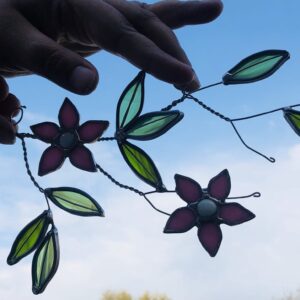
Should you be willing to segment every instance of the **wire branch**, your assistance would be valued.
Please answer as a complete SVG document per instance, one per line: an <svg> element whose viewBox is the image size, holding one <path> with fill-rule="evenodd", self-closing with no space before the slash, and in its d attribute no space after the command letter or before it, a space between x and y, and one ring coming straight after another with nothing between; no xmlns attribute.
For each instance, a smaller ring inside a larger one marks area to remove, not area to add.
<svg viewBox="0 0 300 300"><path fill-rule="evenodd" d="M232 126L235 132L242 143L246 148L264 158L269 161L269 162L274 163L276 162L275 158L271 157L269 157L254 149L245 143L245 142L241 136L239 132L233 122L234 121L230 121L230 123Z"/></svg>
<svg viewBox="0 0 300 300"><path fill-rule="evenodd" d="M209 88L217 86L223 84L223 81L221 81L216 83L208 85L207 85L196 90L188 94L190 95L197 92L202 91L206 89L210 89Z"/></svg>
<svg viewBox="0 0 300 300"><path fill-rule="evenodd" d="M235 199L239 199L250 198L252 197L257 198L261 197L261 193L259 192L255 192L253 193L245 196L241 196L229 197L226 199L232 199L230 200Z"/></svg>
<svg viewBox="0 0 300 300"><path fill-rule="evenodd" d="M240 118L232 119L230 120L234 122L238 121L242 121L258 117L263 116L269 114L276 113L274 112L282 111L286 108L288 107L281 107L279 108L265 112L252 115ZM300 104L294 104L296 105L287 106L290 108L299 107L300 105Z"/></svg>
<svg viewBox="0 0 300 300"><path fill-rule="evenodd" d="M23 156L25 164L26 169L31 181L33 182L34 186L36 186L41 193L44 193L44 190L38 183L35 179L30 169L28 158L26 145L24 137L19 134L17 134L17 137L21 139L22 146L23 152Z"/></svg>
<svg viewBox="0 0 300 300"><path fill-rule="evenodd" d="M153 209L160 213L170 216L170 214L159 209L148 199L146 195L155 193L157 191L153 191L145 193L139 190L127 185L125 185L121 183L115 179L99 165L97 163L96 165L97 169L111 181L116 185L120 187L121 188L129 190L139 195L140 196L144 197L144 198L150 205ZM168 191L166 192L170 192L172 191Z"/></svg>

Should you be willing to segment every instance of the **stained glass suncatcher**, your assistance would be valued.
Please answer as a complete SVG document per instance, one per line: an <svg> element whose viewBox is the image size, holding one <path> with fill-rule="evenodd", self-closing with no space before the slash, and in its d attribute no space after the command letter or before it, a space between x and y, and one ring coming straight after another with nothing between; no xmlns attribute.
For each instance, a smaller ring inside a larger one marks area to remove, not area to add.
<svg viewBox="0 0 300 300"><path fill-rule="evenodd" d="M83 217L104 217L104 210L95 198L79 188L63 186L43 188L39 184L30 168L27 153L26 139L36 139L48 145L41 157L39 165L38 176L45 176L59 169L68 157L72 165L84 171L102 174L118 187L128 190L145 200L154 210L167 216L164 233L183 233L196 228L197 239L211 257L217 256L223 237L221 229L222 225L235 226L254 219L255 214L240 204L231 200L241 198L260 197L260 192L238 197L230 197L231 181L227 168L211 179L205 189L196 180L184 175L175 174L174 188L170 189L165 185L157 164L149 150L147 154L143 148L143 143L161 137L162 148L164 141L162 137L170 130L176 130L176 125L183 120L184 114L178 110L172 110L176 106L182 104L186 101L190 101L231 125L243 145L248 149L271 162L275 162L274 158L265 155L246 144L236 126L238 122L282 111L286 120L295 132L300 136L300 112L295 109L299 104L292 105L240 118L230 118L215 110L194 96L196 92L219 85L250 83L267 78L280 68L290 57L286 50L266 50L247 57L226 73L222 81L209 85L190 93L182 91L182 96L163 108L143 113L143 107L146 100L145 82L146 74L142 71L126 86L119 99L116 111L116 127L114 135L110 137L103 136L109 125L109 121L93 120L83 122L80 126L80 114L71 100L65 99L58 113L58 124L48 121L30 126L32 133L18 133L17 136L21 141L26 169L31 181L46 200L47 209L22 228L13 243L7 259L8 264L13 265L33 253L32 268L32 292L38 294L44 291L57 271L59 263L59 252L58 231L53 216L52 205L70 214ZM85 144L105 142L115 142L128 168L123 171L133 174L152 190L146 192L141 189L121 183L103 168ZM184 201L185 205L170 213L160 209L151 202L151 195L159 193L162 199L165 193L171 193ZM199 132L206 129L201 125ZM187 151L188 147L185 146L182 151Z"/></svg>

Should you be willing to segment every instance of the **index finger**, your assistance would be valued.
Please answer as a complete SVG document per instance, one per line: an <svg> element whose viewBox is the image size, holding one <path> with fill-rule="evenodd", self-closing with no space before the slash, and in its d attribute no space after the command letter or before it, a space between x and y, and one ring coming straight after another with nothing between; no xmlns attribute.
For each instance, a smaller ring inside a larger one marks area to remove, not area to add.
<svg viewBox="0 0 300 300"><path fill-rule="evenodd" d="M86 30L93 43L108 51L121 56L139 68L149 73L162 80L170 83L179 85L188 83L194 80L195 74L191 66L180 61L157 46L151 39L137 31L134 27L122 13L109 4L104 1L91 1L88 6L85 0L78 0L76 3L77 8L85 18L89 20L86 25ZM100 15L104 17L101 18L97 17Z"/></svg>
<svg viewBox="0 0 300 300"><path fill-rule="evenodd" d="M154 13L166 24L173 29L181 27L187 25L191 25L202 24L210 22L217 18L221 13L223 9L223 5L221 0L209 0L195 1L197 0L189 1L166 0L151 4L142 4Z"/></svg>

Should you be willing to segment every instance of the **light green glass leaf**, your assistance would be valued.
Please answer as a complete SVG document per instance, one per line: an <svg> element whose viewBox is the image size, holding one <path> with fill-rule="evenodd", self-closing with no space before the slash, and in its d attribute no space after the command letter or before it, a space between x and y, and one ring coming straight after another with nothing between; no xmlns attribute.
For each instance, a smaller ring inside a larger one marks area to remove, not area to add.
<svg viewBox="0 0 300 300"><path fill-rule="evenodd" d="M158 137L166 132L170 129L176 124L183 118L183 113L176 111L172 111L168 112L153 112L140 116L135 122L130 124L129 128L124 128L126 138L129 138L137 140L150 140Z"/></svg>
<svg viewBox="0 0 300 300"><path fill-rule="evenodd" d="M300 136L300 111L295 110L290 108L285 108L283 112L284 112L284 116L286 120L298 136Z"/></svg>
<svg viewBox="0 0 300 300"><path fill-rule="evenodd" d="M125 160L134 173L142 180L153 187L158 191L162 191L166 189L163 186L161 177L154 163L150 157L141 149L134 145L128 142L122 143L124 144L119 144L120 150Z"/></svg>
<svg viewBox="0 0 300 300"><path fill-rule="evenodd" d="M224 85L249 83L261 80L266 78L270 76L282 66L290 57L289 53L284 50L267 50L252 55L246 58L239 63L233 68L225 74L223 78Z"/></svg>
<svg viewBox="0 0 300 300"><path fill-rule="evenodd" d="M24 227L18 235L15 240L13 244L9 255L6 262L10 265L16 264L18 262L24 257L28 255L32 252L38 247L45 235L49 225L52 219L51 212L49 211L44 211L44 212Z"/></svg>
<svg viewBox="0 0 300 300"><path fill-rule="evenodd" d="M58 234L57 230L54 226L48 233L34 255L32 265L32 290L34 294L38 294L42 293L55 274L58 268L59 262L59 249Z"/></svg>
<svg viewBox="0 0 300 300"><path fill-rule="evenodd" d="M89 195L83 191L79 189L68 187L62 187L58 188L49 188L45 190L46 196L56 205L62 209L70 213L75 215L88 217L91 216L99 216L104 217L104 212L100 205L98 204L96 200Z"/></svg>
<svg viewBox="0 0 300 300"><path fill-rule="evenodd" d="M122 94L118 102L117 109L117 114L116 118L117 124L117 130L124 127L132 121L136 117L139 115L143 107L144 97L144 85L145 73L141 71L125 89Z"/></svg>

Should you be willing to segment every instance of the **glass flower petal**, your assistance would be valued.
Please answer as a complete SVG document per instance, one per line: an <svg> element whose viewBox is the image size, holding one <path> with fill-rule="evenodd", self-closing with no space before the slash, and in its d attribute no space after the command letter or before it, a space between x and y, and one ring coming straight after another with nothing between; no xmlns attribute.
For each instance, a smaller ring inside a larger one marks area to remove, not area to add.
<svg viewBox="0 0 300 300"><path fill-rule="evenodd" d="M290 108L286 108L285 110L284 108L284 116L286 120L298 136L300 136L300 111L295 110Z"/></svg>
<svg viewBox="0 0 300 300"><path fill-rule="evenodd" d="M119 145L120 150L126 162L133 172L142 180L148 184L154 187L157 191L161 191L165 190L162 181L161 177L154 163L150 157L141 149L134 145L127 142L124 143Z"/></svg>
<svg viewBox="0 0 300 300"><path fill-rule="evenodd" d="M50 211L46 210L43 213L33 220L23 228L16 238L13 244L9 255L6 262L10 265L16 264L18 262L24 257L28 255L34 251L38 247L45 235L52 217Z"/></svg>
<svg viewBox="0 0 300 300"><path fill-rule="evenodd" d="M32 265L32 290L34 294L41 294L45 289L55 274L58 268L59 262L59 248L58 235L57 231L54 226L48 233L42 243L39 247L34 255Z"/></svg>
<svg viewBox="0 0 300 300"><path fill-rule="evenodd" d="M60 168L62 165L65 159L64 151L62 149L55 146L49 146L43 153L39 163L39 169L38 174L39 176L43 176Z"/></svg>
<svg viewBox="0 0 300 300"><path fill-rule="evenodd" d="M91 151L84 146L80 145L82 146L76 146L71 152L69 155L70 162L76 167L83 170L91 172L95 172L97 171L94 159L92 154Z"/></svg>
<svg viewBox="0 0 300 300"><path fill-rule="evenodd" d="M143 107L144 99L144 85L145 73L142 71L133 79L125 89L122 94L118 102L117 108L116 125L117 129L125 127L128 124L141 113Z"/></svg>
<svg viewBox="0 0 300 300"><path fill-rule="evenodd" d="M187 207L183 207L176 210L175 210L169 218L164 229L164 233L181 233L185 232L189 230L194 226L196 225L196 215L193 210Z"/></svg>
<svg viewBox="0 0 300 300"><path fill-rule="evenodd" d="M197 182L190 178L177 174L175 176L176 187L176 191L177 193L185 202L190 203L198 201L202 198L203 194L203 192L201 186Z"/></svg>
<svg viewBox="0 0 300 300"><path fill-rule="evenodd" d="M71 129L76 129L79 125L79 114L76 108L72 102L67 98L66 97L60 109L58 117L59 121L61 127L66 130Z"/></svg>
<svg viewBox="0 0 300 300"><path fill-rule="evenodd" d="M267 50L252 55L246 58L239 63L233 68L224 75L223 80L224 85L235 84L249 83L264 79L270 76L282 66L290 57L288 52L284 50Z"/></svg>
<svg viewBox="0 0 300 300"><path fill-rule="evenodd" d="M171 111L167 112L153 112L145 114L136 119L134 122L130 123L128 127L124 128L126 134L126 138L137 140L150 140L158 137L165 133L180 121L184 117L183 113L176 111Z"/></svg>
<svg viewBox="0 0 300 300"><path fill-rule="evenodd" d="M98 204L96 200L89 195L83 191L79 189L68 187L62 187L58 188L47 188L45 191L46 196L56 205L62 209L72 214L85 217L96 216L104 217L104 212L100 205Z"/></svg>
<svg viewBox="0 0 300 300"><path fill-rule="evenodd" d="M225 201L229 194L230 193L231 185L230 177L227 168L220 173L216 176L210 180L207 190L210 196L221 201Z"/></svg>
<svg viewBox="0 0 300 300"><path fill-rule="evenodd" d="M96 141L103 133L108 127L110 122L106 121L88 121L84 123L79 127L78 132L80 140L84 143L90 143Z"/></svg>
<svg viewBox="0 0 300 300"><path fill-rule="evenodd" d="M57 136L59 135L60 131L59 127L57 124L50 122L44 122L42 123L37 124L30 126L30 127L32 131L37 137L39 139L47 143L52 143Z"/></svg>
<svg viewBox="0 0 300 300"><path fill-rule="evenodd" d="M199 240L204 248L209 254L210 256L214 257L217 253L221 244L222 238L222 233L219 225L215 223L204 223L199 226L198 231L198 236Z"/></svg>
<svg viewBox="0 0 300 300"><path fill-rule="evenodd" d="M237 225L248 221L254 218L255 218L255 216L252 212L245 208L241 205L237 203L225 203L220 206L219 211L219 216L225 224L230 225Z"/></svg>

